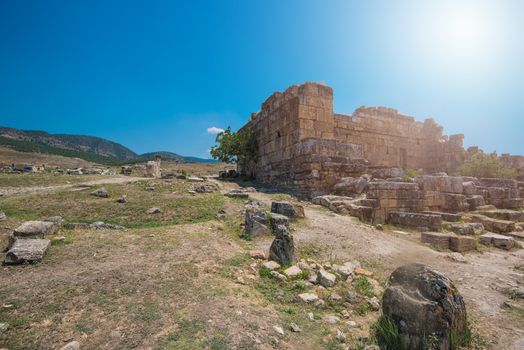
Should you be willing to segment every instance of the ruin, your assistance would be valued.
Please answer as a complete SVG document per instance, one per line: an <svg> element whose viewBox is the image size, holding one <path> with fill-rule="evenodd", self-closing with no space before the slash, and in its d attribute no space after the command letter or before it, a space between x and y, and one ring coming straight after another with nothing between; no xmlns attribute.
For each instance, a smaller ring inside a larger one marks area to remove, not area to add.
<svg viewBox="0 0 524 350"><path fill-rule="evenodd" d="M453 175L466 156L466 152L463 147L463 135L444 136L443 128L432 119L420 122L391 108L379 107L360 107L350 115L335 113L333 107L333 89L321 84L308 82L303 84L291 86L284 92L276 92L263 103L260 111L253 114L244 128L251 128L255 132L259 146L259 159L253 168L240 170L254 174L259 181L289 188L309 197L331 192L334 186L341 178L359 176L365 173L386 168L421 169L427 173L443 171Z"/></svg>

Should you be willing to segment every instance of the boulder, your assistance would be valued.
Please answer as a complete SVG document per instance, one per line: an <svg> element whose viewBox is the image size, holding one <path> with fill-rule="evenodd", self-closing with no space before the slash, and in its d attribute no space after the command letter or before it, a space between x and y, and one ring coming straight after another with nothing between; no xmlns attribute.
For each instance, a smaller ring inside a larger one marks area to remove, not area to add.
<svg viewBox="0 0 524 350"><path fill-rule="evenodd" d="M245 232L248 237L255 237L271 233L268 216L265 211L261 210L254 209L250 210L246 210L245 217Z"/></svg>
<svg viewBox="0 0 524 350"><path fill-rule="evenodd" d="M6 264L12 264L33 263L40 262L43 258L46 252L50 245L50 240L46 239L16 239L6 254L4 262Z"/></svg>
<svg viewBox="0 0 524 350"><path fill-rule="evenodd" d="M319 298L317 294L311 293L302 293L298 295L298 298L305 303L311 303L315 302L320 299Z"/></svg>
<svg viewBox="0 0 524 350"><path fill-rule="evenodd" d="M292 204L288 202L272 202L271 208L271 212L287 216L289 219L294 220L305 217L304 209L303 206L296 204Z"/></svg>
<svg viewBox="0 0 524 350"><path fill-rule="evenodd" d="M323 269L320 269L317 273L317 283L321 285L326 288L335 286L336 281L336 275L333 274L328 272Z"/></svg>
<svg viewBox="0 0 524 350"><path fill-rule="evenodd" d="M277 262L273 261L266 261L260 266L263 268L267 269L271 271L279 269L281 266Z"/></svg>
<svg viewBox="0 0 524 350"><path fill-rule="evenodd" d="M274 230L276 237L272 243L270 247L269 255L269 259L277 262L282 265L287 265L292 264L296 261L294 241L292 236L289 232L288 228L283 225L278 225Z"/></svg>
<svg viewBox="0 0 524 350"><path fill-rule="evenodd" d="M5 221L7 217L6 216L4 212L2 211L0 211L0 222L3 221Z"/></svg>
<svg viewBox="0 0 524 350"><path fill-rule="evenodd" d="M298 266L294 265L284 270L284 273L286 276L291 278L299 276L302 272L302 271Z"/></svg>
<svg viewBox="0 0 524 350"><path fill-rule="evenodd" d="M355 262L346 262L342 265L338 265L336 264L332 266L332 270L339 275L344 280L345 280L354 273L355 269L361 267L360 263L357 261L353 261Z"/></svg>
<svg viewBox="0 0 524 350"><path fill-rule="evenodd" d="M466 330L467 324L467 317L465 304L462 297L451 280L439 272L424 264L409 264L398 268L391 275L389 279L389 286L384 293L383 297L382 308L383 315L393 321L399 331L405 350L423 349L427 341L426 337L431 336L433 341L436 342L434 349L451 349L452 337L463 334Z"/></svg>
<svg viewBox="0 0 524 350"><path fill-rule="evenodd" d="M92 192L91 191L91 195L98 197L104 198L108 198L109 196L108 192L105 188L101 188L96 190Z"/></svg>
<svg viewBox="0 0 524 350"><path fill-rule="evenodd" d="M62 350L79 350L80 348L80 343L77 341L73 341L71 342L70 342L61 348L59 349Z"/></svg>
<svg viewBox="0 0 524 350"><path fill-rule="evenodd" d="M49 235L51 235L57 232L59 228L59 225L53 222L49 221L28 221L23 223L18 227L14 230L13 235L17 238L40 238L44 239Z"/></svg>
<svg viewBox="0 0 524 350"><path fill-rule="evenodd" d="M152 215L152 214L156 214L161 212L160 208L154 207L153 208L149 208L147 211L147 214Z"/></svg>

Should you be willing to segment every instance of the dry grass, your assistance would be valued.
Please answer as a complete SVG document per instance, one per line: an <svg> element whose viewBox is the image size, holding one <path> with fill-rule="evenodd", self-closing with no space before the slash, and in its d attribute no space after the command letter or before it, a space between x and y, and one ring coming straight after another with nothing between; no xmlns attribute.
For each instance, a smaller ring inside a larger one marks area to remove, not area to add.
<svg viewBox="0 0 524 350"><path fill-rule="evenodd" d="M59 185L71 183L75 184L93 180L100 178L100 176L94 175L71 175L63 174L41 173L30 173L16 174L0 173L0 189L3 187L25 187L46 186Z"/></svg>
<svg viewBox="0 0 524 350"><path fill-rule="evenodd" d="M14 163L21 164L27 163L28 164L40 165L44 164L48 166L55 166L75 168L78 167L89 167L94 165L94 164L84 160L76 158L65 157L56 155L22 152L16 151L6 147L0 147L0 164L10 164Z"/></svg>

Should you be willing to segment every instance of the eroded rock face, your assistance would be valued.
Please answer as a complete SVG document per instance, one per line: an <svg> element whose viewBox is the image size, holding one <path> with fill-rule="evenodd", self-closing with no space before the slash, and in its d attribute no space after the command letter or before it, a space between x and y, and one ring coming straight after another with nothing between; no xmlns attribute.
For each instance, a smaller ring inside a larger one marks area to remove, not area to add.
<svg viewBox="0 0 524 350"><path fill-rule="evenodd" d="M390 285L384 293L382 306L383 314L388 317L396 324L402 337L404 347L408 350L424 348L429 336L437 343L435 349L446 350L450 349L451 337L464 334L467 324L466 308L462 297L450 279L428 266L421 264L409 264L398 268L391 275L389 281Z"/></svg>

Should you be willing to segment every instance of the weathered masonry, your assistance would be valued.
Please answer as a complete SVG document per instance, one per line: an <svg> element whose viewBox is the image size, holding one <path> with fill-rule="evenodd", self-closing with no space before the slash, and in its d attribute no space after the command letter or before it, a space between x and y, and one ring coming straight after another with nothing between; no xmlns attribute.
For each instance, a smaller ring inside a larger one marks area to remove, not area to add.
<svg viewBox="0 0 524 350"><path fill-rule="evenodd" d="M256 178L260 181L288 187L308 195L329 192L342 177L358 176L378 168L391 167L400 167L406 169L422 169L427 172L445 171L453 174L457 166L464 161L463 135L443 136L443 128L431 118L419 123L412 117L404 115L393 109L381 107L360 107L350 115L334 113L333 106L333 88L317 83L305 83L289 87L285 92L276 92L263 103L260 112L252 114L250 121L244 127L252 128L255 132L259 143L259 159L254 169L245 169L255 174Z"/></svg>

